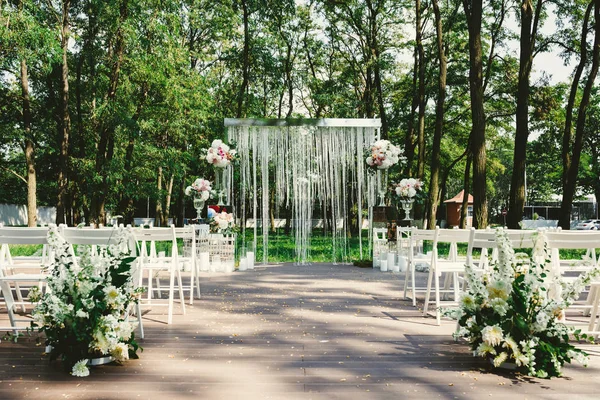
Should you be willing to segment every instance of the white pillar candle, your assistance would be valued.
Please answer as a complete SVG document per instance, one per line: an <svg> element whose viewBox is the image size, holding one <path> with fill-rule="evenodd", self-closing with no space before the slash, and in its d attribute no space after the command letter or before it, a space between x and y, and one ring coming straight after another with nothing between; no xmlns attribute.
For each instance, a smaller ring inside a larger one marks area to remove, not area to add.
<svg viewBox="0 0 600 400"><path fill-rule="evenodd" d="M223 271L227 273L231 273L233 272L235 268L234 259L230 259L232 260L227 260L223 262Z"/></svg>
<svg viewBox="0 0 600 400"><path fill-rule="evenodd" d="M388 269L393 272L397 272L399 271L399 267L397 263L395 262L395 258L396 254L392 252L388 253Z"/></svg>
<svg viewBox="0 0 600 400"><path fill-rule="evenodd" d="M247 257L247 269L250 270L254 270L255 256L254 252L248 252L246 253Z"/></svg>
<svg viewBox="0 0 600 400"><path fill-rule="evenodd" d="M247 269L247 259L248 258L244 257L240 259L239 266L239 271L246 271Z"/></svg>
<svg viewBox="0 0 600 400"><path fill-rule="evenodd" d="M373 257L373 261L372 266L374 269L380 267L380 255L376 255L378 256Z"/></svg>
<svg viewBox="0 0 600 400"><path fill-rule="evenodd" d="M200 270L203 271L209 271L210 267L210 254L207 252L201 252L199 255L199 262Z"/></svg>
<svg viewBox="0 0 600 400"><path fill-rule="evenodd" d="M212 271L210 272L222 272L222 265L220 255L214 255L212 261L210 270Z"/></svg>
<svg viewBox="0 0 600 400"><path fill-rule="evenodd" d="M381 260L380 265L380 269L383 273L384 272L388 271L388 264L387 260Z"/></svg>
<svg viewBox="0 0 600 400"><path fill-rule="evenodd" d="M405 272L406 270L406 259L404 256L400 255L398 258L398 262L399 272Z"/></svg>

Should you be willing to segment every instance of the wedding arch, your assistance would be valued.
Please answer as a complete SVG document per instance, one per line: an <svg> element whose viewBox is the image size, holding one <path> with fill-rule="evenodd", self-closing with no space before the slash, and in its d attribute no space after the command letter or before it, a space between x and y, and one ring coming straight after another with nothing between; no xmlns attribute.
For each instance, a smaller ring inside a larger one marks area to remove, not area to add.
<svg viewBox="0 0 600 400"><path fill-rule="evenodd" d="M224 122L229 143L234 143L239 157L239 165L235 181L232 167L227 171L226 186L228 204L232 204L244 230L247 224L247 216L251 215L254 229L253 246L257 248L258 220L261 220L262 234L263 262L267 263L269 240L270 215L272 204L277 208L284 206L292 211L292 226L295 237L296 260L298 264L306 264L308 259L315 207L325 210L331 216L332 262L348 261L348 239L351 207L356 207L361 259L363 254L362 241L363 209L369 210L369 220L376 201L376 176L367 172L364 153L366 148L374 141L380 138L380 119L238 119L226 118ZM237 188L238 197L234 198L234 184Z"/></svg>

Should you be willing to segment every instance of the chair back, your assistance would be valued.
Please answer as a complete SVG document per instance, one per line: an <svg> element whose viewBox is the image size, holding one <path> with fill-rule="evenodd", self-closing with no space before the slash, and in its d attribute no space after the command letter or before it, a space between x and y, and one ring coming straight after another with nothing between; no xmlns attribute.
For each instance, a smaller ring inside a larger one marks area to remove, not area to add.
<svg viewBox="0 0 600 400"><path fill-rule="evenodd" d="M413 227L410 234L409 243L409 247L408 256L409 262L413 262L412 261L416 255L423 252L423 246L425 241L429 241L433 242L435 234L435 230L430 230L420 229Z"/></svg>
<svg viewBox="0 0 600 400"><path fill-rule="evenodd" d="M98 245L105 246L117 244L118 240L117 229L113 228L86 229L71 227L61 227L60 233L67 242L72 245Z"/></svg>
<svg viewBox="0 0 600 400"><path fill-rule="evenodd" d="M178 258L178 250L174 224L169 227L136 228L132 229L133 235L136 241L141 243L141 248L139 254L145 260L157 258L156 247L156 242L170 242L171 256L175 262ZM150 252L147 251L147 243L150 243Z"/></svg>
<svg viewBox="0 0 600 400"><path fill-rule="evenodd" d="M448 256L448 260L453 261L458 261L458 248L457 243L469 243L470 235L470 230L464 229L443 229L436 227L433 240L433 247L432 251L434 257L438 258L438 243L449 243L450 247Z"/></svg>

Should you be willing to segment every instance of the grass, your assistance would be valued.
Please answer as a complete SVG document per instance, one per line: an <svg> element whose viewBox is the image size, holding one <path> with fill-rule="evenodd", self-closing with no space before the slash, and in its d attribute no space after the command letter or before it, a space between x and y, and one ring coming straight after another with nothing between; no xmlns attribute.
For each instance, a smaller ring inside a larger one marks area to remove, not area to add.
<svg viewBox="0 0 600 400"><path fill-rule="evenodd" d="M268 233L269 242L268 263L296 262L296 248L294 234L287 234L282 230ZM331 262L333 258L333 239L319 230L315 230L311 238L308 262L312 263L323 262ZM336 254L336 260L350 262L361 260L359 248L359 240L356 236L348 239L346 250L339 248ZM9 245L12 257L41 255L42 245ZM238 234L237 242L238 255L244 247L249 252L253 244L253 230L246 230L245 235ZM586 252L585 250L569 250L560 250L560 259L581 259ZM257 237L257 248L255 254L255 260L261 263L263 258L262 237L260 233ZM363 259L370 259L369 250L368 235L365 230L362 240L363 244ZM440 243L438 247L438 254L443 257L449 253L449 243ZM168 255L170 252L169 245L165 243L158 243L156 251L165 251ZM467 244L458 244L458 255L467 255ZM432 242L426 242L423 250L424 254L432 249ZM520 252L531 254L531 249L519 249ZM182 255L183 244L180 240L179 249ZM481 254L476 251L475 255Z"/></svg>

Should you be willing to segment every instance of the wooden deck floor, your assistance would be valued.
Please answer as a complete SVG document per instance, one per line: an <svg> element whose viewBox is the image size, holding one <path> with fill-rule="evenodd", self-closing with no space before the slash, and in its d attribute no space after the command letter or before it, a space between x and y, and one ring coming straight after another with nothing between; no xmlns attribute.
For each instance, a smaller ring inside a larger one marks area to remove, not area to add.
<svg viewBox="0 0 600 400"><path fill-rule="evenodd" d="M564 378L548 380L529 379L491 373L483 361L472 357L466 344L453 342L451 335L455 323L445 320L441 327L435 326L435 319L422 317L420 312L401 297L402 277L344 265L317 264L303 267L290 265L272 266L242 273L203 275L203 298L187 309L187 316L175 315L173 325L166 325L163 309L156 309L145 315L146 339L141 342L144 349L139 360L131 360L124 364L95 367L88 378L74 378L65 373L56 364L49 364L33 338L20 339L17 344L5 341L0 344L0 399L260 399L414 399L431 398L454 399L509 398L522 399L597 398L600 387L600 346L586 346L591 358L590 367L566 366Z"/></svg>

